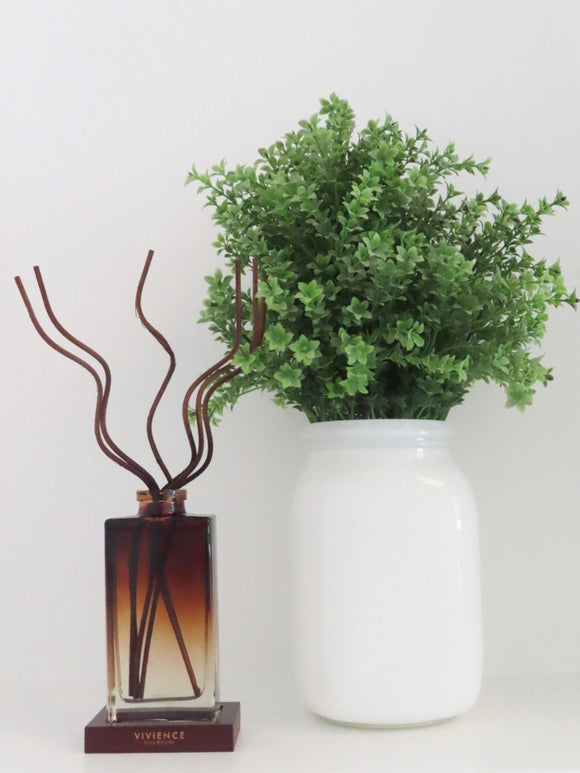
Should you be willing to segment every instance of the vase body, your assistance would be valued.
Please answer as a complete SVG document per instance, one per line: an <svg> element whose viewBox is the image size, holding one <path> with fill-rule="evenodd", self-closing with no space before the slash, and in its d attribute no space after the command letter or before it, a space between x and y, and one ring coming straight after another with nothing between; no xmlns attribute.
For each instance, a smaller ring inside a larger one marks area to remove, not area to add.
<svg viewBox="0 0 580 773"><path fill-rule="evenodd" d="M477 518L470 486L450 456L451 427L444 421L362 420L316 423L306 430L307 458L294 495L294 574L297 677L306 706L321 716L341 723L383 726L424 724L450 718L469 709L478 700L482 667L482 635Z"/></svg>
<svg viewBox="0 0 580 773"><path fill-rule="evenodd" d="M138 492L139 514L134 517L110 519L105 522L108 689L108 721L113 722L129 719L175 719L212 718L218 700L217 627L215 604L214 517L186 515L184 505L185 491L170 491L160 501L152 501L149 492Z"/></svg>

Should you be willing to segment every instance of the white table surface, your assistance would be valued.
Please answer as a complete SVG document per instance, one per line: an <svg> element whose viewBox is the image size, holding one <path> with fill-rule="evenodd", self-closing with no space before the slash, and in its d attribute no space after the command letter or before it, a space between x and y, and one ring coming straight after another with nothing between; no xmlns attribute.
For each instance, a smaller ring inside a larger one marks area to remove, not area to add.
<svg viewBox="0 0 580 773"><path fill-rule="evenodd" d="M242 729L234 753L191 754L83 755L83 726L100 707L94 705L94 696L76 690L45 687L32 690L1 685L0 773L32 773L82 771L92 772L185 771L259 773L373 773L378 772L475 773L525 771L532 773L567 773L580 770L580 675L546 677L509 677L486 680L479 704L466 715L440 725L408 730L365 730L342 727L323 722L292 701L271 701L271 697L254 695L242 703Z"/></svg>

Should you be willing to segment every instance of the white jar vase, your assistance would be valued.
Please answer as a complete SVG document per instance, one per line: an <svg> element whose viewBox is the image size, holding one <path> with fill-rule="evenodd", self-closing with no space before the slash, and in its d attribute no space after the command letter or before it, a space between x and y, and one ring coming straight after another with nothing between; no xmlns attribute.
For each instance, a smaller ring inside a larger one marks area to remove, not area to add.
<svg viewBox="0 0 580 773"><path fill-rule="evenodd" d="M297 674L304 701L311 710L322 717L341 723L381 726L396 726L429 723L456 716L473 706L479 695L482 665L482 636L477 518L470 486L450 456L451 427L445 422L409 420L357 420L311 424L304 435L309 452L294 497L294 547L295 637Z"/></svg>

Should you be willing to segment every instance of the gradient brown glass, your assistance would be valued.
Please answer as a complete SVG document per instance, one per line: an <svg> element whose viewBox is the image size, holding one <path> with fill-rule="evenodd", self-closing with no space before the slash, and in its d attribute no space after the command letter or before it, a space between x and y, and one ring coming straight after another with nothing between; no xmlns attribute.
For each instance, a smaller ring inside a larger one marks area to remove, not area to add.
<svg viewBox="0 0 580 773"><path fill-rule="evenodd" d="M108 721L122 721L124 717L168 719L212 716L218 700L217 649L217 622L214 609L215 577L214 554L214 517L185 514L185 490L162 492L162 498L154 500L149 492L138 492L139 514L134 517L110 519L105 522L108 684Z"/></svg>

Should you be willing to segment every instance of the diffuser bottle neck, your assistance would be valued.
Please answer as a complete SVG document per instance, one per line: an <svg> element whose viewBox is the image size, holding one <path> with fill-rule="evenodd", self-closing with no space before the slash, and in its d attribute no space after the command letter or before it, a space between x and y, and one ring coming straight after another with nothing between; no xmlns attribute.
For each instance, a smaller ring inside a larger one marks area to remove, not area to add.
<svg viewBox="0 0 580 773"><path fill-rule="evenodd" d="M147 490L141 490L137 492L137 498L139 505L138 515L142 517L165 517L175 515L185 515L185 502L187 494L185 489L177 490L164 490L160 492L154 498L151 492Z"/></svg>

